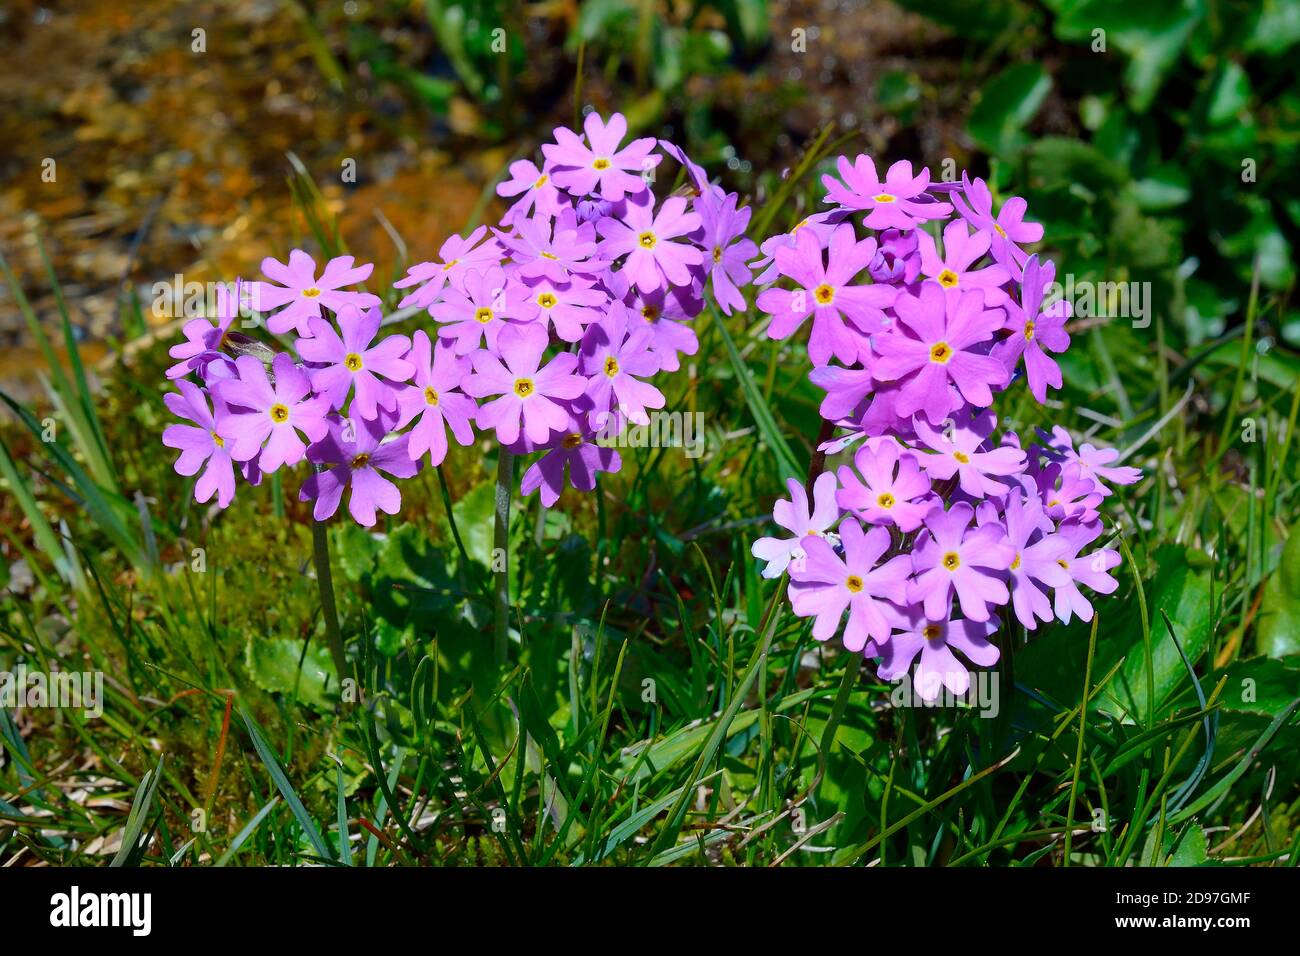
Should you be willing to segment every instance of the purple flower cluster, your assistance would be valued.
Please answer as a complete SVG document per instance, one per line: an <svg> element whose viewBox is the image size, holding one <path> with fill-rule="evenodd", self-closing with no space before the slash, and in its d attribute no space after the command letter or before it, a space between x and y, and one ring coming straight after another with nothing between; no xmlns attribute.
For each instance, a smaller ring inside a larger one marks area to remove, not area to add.
<svg viewBox="0 0 1300 956"><path fill-rule="evenodd" d="M891 165L882 181L870 157L839 158L838 175L823 178L831 208L764 242L758 282L777 284L759 293L757 306L771 315L768 336L785 340L812 319L808 345L813 382L825 392L820 415L844 431L822 447L831 454L857 445L852 462L817 477L809 497L797 480L789 480L790 499L778 501L772 517L790 536L761 538L751 548L771 579L789 571L793 613L813 619L813 636L823 641L840 632L845 648L878 659L881 679L901 679L916 665L913 685L923 700L935 700L943 687L960 696L970 687L966 661L983 667L996 663L1000 650L991 640L1006 604L1026 630L1053 619L1092 618L1093 607L1079 586L1110 594L1118 585L1107 572L1119 563L1117 551L1089 547L1103 535L1099 509L1112 484L1132 484L1141 472L1113 465L1119 453L1085 444L1078 449L1059 425L1026 448L1014 432L997 433L992 400L1022 373L1039 403L1063 383L1054 355L1068 348L1068 302L1043 303L1056 267L1021 248L1042 238L1042 226L1024 220L1026 203L1011 197L994 216L992 194L981 179L939 185L904 161Z"/></svg>
<svg viewBox="0 0 1300 956"><path fill-rule="evenodd" d="M319 521L335 514L347 489L349 514L362 525L373 525L379 512L397 514L401 495L391 478L411 478L425 462L442 464L450 435L462 446L474 443L474 429L491 432L512 453L540 455L522 475L521 490L554 505L566 483L579 490L593 490L597 474L620 469L619 453L597 442L627 421L644 426L666 398L648 379L680 367L680 354L695 355L699 343L689 322L701 312L709 289L724 312L743 307L757 246L743 236L751 215L672 144L652 137L628 141L625 118L591 113L581 134L560 127L542 148L543 162L515 161L497 193L514 201L497 227L448 238L435 261L418 263L394 286L407 291L399 306L424 309L435 324L410 336L379 334L384 321L377 296L348 288L368 279L373 267L337 257L318 270L310 255L295 249L286 265L268 257L261 265L267 279L220 296L216 316L187 323L169 375L181 391L167 396L168 408L187 422L166 429L163 443L181 451L177 472L197 475L196 498L226 507L234 496L236 463L248 480L306 460L316 467L299 491ZM230 330L244 300L266 313L266 329L280 336L297 335L290 350L276 351ZM659 200L651 187L665 154L684 172L682 189Z"/></svg>

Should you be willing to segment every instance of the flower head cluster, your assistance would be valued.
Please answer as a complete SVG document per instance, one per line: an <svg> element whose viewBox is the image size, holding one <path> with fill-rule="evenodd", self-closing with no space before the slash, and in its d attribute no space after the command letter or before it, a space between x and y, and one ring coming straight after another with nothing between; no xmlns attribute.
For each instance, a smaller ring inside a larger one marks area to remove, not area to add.
<svg viewBox="0 0 1300 956"><path fill-rule="evenodd" d="M243 284L218 296L215 318L189 322L168 375L181 391L167 396L167 407L186 422L168 427L162 441L181 452L175 470L198 477L195 497L226 507L234 496L236 464L247 480L306 461L315 467L299 491L321 521L337 512L346 491L351 517L366 526L400 509L400 492L392 480L413 477L425 461L440 466L452 439L466 447L488 430L512 453L539 455L521 477L524 494L539 489L545 505L555 504L565 485L591 491L598 473L620 470L619 454L596 441L626 421L643 425L666 398L650 380L699 348L690 322L702 309L710 287L721 309L742 308L756 246L743 236L751 216L671 143L650 138L628 140L625 117L589 114L581 134L558 128L540 163L515 161L497 193L513 201L500 223L443 241L438 261L417 263L394 285L406 293L399 306L423 309L431 321L412 335L387 334L379 297L355 288L374 268L338 256L319 269L309 254L294 249L286 266L270 257L261 264L268 281ZM280 337L274 347L231 329L245 299L265 315L265 328ZM651 188L665 154L685 171L684 189L659 199Z"/></svg>
<svg viewBox="0 0 1300 956"><path fill-rule="evenodd" d="M523 474L521 489L527 495L538 489L545 505L554 504L566 484L591 491L598 473L621 468L619 453L597 442L624 423L648 424L650 412L665 406L665 396L650 380L660 372L678 370L681 355L695 355L699 343L689 322L702 311L709 289L724 312L746 304L739 290L752 281L748 262L758 250L744 235L751 210L737 207L738 196L713 185L676 145L652 137L630 139L624 116L590 113L579 132L559 127L539 159L513 162L497 194L514 201L496 228L474 231L466 241L448 240L439 262L416 264L396 286L411 290L400 304L422 306L439 325L437 336L469 364L459 383L463 392L480 402L475 421L514 453L540 455ZM684 189L659 198L652 188L665 155L676 161L686 173Z"/></svg>
<svg viewBox="0 0 1300 956"><path fill-rule="evenodd" d="M823 641L839 633L846 648L880 659L878 674L887 681L902 678L916 665L913 685L924 700L935 700L943 687L960 696L969 686L968 664L991 666L1000 655L991 638L1012 614L1028 631L1049 620L1091 619L1094 610L1083 589L1114 592L1118 552L1094 545L1103 534L1099 509L1111 486L1139 481L1140 471L1115 465L1118 452L1085 444L1078 449L1060 426L1026 448L1014 432L998 433L993 398L1022 374L1039 403L1063 381L1053 355L1068 348L1069 303L1044 301L1056 268L1021 246L1042 239L1042 226L1025 221L1025 201L1012 197L994 216L991 192L980 179L938 185L905 161L893 164L882 179L869 156L838 160L838 176L823 177L830 209L763 243L759 282L777 282L759 294L756 304L771 316L768 336L784 340L810 322L811 380L825 392L821 417L843 430L823 451L854 449L852 461L819 476L808 493L792 479L789 500L778 501L772 517L790 536L762 537L751 548L769 578L789 571L793 613L813 619L813 636Z"/></svg>

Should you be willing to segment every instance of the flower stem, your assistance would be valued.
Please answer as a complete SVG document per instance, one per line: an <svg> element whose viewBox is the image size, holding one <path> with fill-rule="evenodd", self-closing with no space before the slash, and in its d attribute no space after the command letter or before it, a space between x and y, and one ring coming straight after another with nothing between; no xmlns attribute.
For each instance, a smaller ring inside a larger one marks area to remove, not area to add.
<svg viewBox="0 0 1300 956"><path fill-rule="evenodd" d="M328 644L340 683L348 674L347 660L340 629L332 580L329 545L326 523L313 520L313 556Z"/></svg>
<svg viewBox="0 0 1300 956"><path fill-rule="evenodd" d="M510 604L509 585L509 527L511 495L513 488L514 456L507 448L501 447L499 451L495 492L495 512L493 565L495 573L494 588L495 654L498 664L505 664L507 657Z"/></svg>

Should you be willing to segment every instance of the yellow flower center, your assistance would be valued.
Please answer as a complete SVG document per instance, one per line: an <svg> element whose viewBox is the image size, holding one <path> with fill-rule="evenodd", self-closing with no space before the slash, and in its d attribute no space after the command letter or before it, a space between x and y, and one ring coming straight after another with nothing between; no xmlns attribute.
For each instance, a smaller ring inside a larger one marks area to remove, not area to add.
<svg viewBox="0 0 1300 956"><path fill-rule="evenodd" d="M437 391L430 386L425 388L423 393L425 398L426 404L430 406L437 406L439 403L439 396Z"/></svg>
<svg viewBox="0 0 1300 956"><path fill-rule="evenodd" d="M647 249L653 249L657 243L657 237L651 232L647 231L640 234L638 238L638 242L641 248Z"/></svg>
<svg viewBox="0 0 1300 956"><path fill-rule="evenodd" d="M814 296L818 303L822 305L829 305L834 301L835 295L835 289L824 283L814 289Z"/></svg>
<svg viewBox="0 0 1300 956"><path fill-rule="evenodd" d="M946 288L952 288L958 285L958 276L952 270L944 269L937 278L938 283Z"/></svg>
<svg viewBox="0 0 1300 956"><path fill-rule="evenodd" d="M599 157L592 162L592 168L602 171L610 167L611 164L609 158Z"/></svg>
<svg viewBox="0 0 1300 956"><path fill-rule="evenodd" d="M214 443L217 448L224 448L226 441L214 431L210 433Z"/></svg>
<svg viewBox="0 0 1300 956"><path fill-rule="evenodd" d="M474 317L475 321L481 324L488 324L493 318L493 312L490 308L484 307L479 307L475 312Z"/></svg>
<svg viewBox="0 0 1300 956"><path fill-rule="evenodd" d="M1004 229L1000 225L995 223L994 226L995 231L1002 237L1006 238L1007 234Z"/></svg>
<svg viewBox="0 0 1300 956"><path fill-rule="evenodd" d="M538 189L542 187L548 180L548 175L544 174L537 179L533 185L533 189Z"/></svg>
<svg viewBox="0 0 1300 956"><path fill-rule="evenodd" d="M1016 570L1019 568L1021 561L1021 557L1018 552L1010 566L1010 570Z"/></svg>
<svg viewBox="0 0 1300 956"><path fill-rule="evenodd" d="M719 263L722 257L722 248L719 246L715 246L712 252L712 257L714 264Z"/></svg>
<svg viewBox="0 0 1300 956"><path fill-rule="evenodd" d="M315 286L303 290L302 295L308 298L315 298L321 296L321 290Z"/></svg>
<svg viewBox="0 0 1300 956"><path fill-rule="evenodd" d="M654 306L650 305L646 305L641 308L641 313L644 319L648 322L653 322L658 318L659 310Z"/></svg>
<svg viewBox="0 0 1300 956"><path fill-rule="evenodd" d="M896 500L894 496L887 492L879 494L877 501L878 505L883 508L888 509L892 508L895 504Z"/></svg>
<svg viewBox="0 0 1300 956"><path fill-rule="evenodd" d="M515 381L513 388L514 393L521 398L528 398L533 392L535 388L534 382L530 379L526 378L520 378Z"/></svg>
<svg viewBox="0 0 1300 956"><path fill-rule="evenodd" d="M537 298L537 304L542 308L548 310L552 309L555 305L557 301L556 297L550 292L542 292Z"/></svg>
<svg viewBox="0 0 1300 956"><path fill-rule="evenodd" d="M1069 565L1067 561L1063 559L1058 559L1057 563L1062 569L1069 570Z"/></svg>
<svg viewBox="0 0 1300 956"><path fill-rule="evenodd" d="M1027 321L1023 330L1023 334L1026 341L1030 341L1034 338L1035 324L1033 321Z"/></svg>
<svg viewBox="0 0 1300 956"><path fill-rule="evenodd" d="M613 356L608 356L604 363L604 372L608 377L612 378L618 375L620 368L617 358Z"/></svg>
<svg viewBox="0 0 1300 956"><path fill-rule="evenodd" d="M960 566L961 562L958 554L954 550L943 554L942 563L945 568L950 571L954 571Z"/></svg>
<svg viewBox="0 0 1300 956"><path fill-rule="evenodd" d="M886 204L895 202L896 198L894 195L886 193L882 193L873 197L873 200L877 203L881 203Z"/></svg>
<svg viewBox="0 0 1300 956"><path fill-rule="evenodd" d="M855 593L862 592L864 585L863 580L858 575L849 575L845 581L845 585L850 592Z"/></svg>
<svg viewBox="0 0 1300 956"><path fill-rule="evenodd" d="M946 364L952 356L953 352L950 346L944 342L938 342L931 347L930 354L931 361L942 364Z"/></svg>
<svg viewBox="0 0 1300 956"><path fill-rule="evenodd" d="M957 451L959 452L954 452L954 456L955 460L962 464L968 464L970 461L970 457L963 452Z"/></svg>
<svg viewBox="0 0 1300 956"><path fill-rule="evenodd" d="M286 422L290 414L288 407L280 403L276 403L271 406L269 410L269 414L272 420L278 424Z"/></svg>
<svg viewBox="0 0 1300 956"><path fill-rule="evenodd" d="M354 470L359 469L366 466L370 460L370 455L367 453L362 453L353 457L350 462L350 468Z"/></svg>
<svg viewBox="0 0 1300 956"><path fill-rule="evenodd" d="M571 433L562 440L562 444L564 448L571 450L579 446L583 443L583 435L576 433Z"/></svg>
<svg viewBox="0 0 1300 956"><path fill-rule="evenodd" d="M549 260L558 261L558 257L552 253L546 252L539 252L540 256Z"/></svg>
<svg viewBox="0 0 1300 956"><path fill-rule="evenodd" d="M346 368L353 372L357 372L363 368L363 363L361 355L357 353L348 353L345 357L344 363Z"/></svg>
<svg viewBox="0 0 1300 956"><path fill-rule="evenodd" d="M449 271L455 266L459 263L460 259L453 259L444 265L444 271Z"/></svg>
<svg viewBox="0 0 1300 956"><path fill-rule="evenodd" d="M941 634L941 628L938 624L930 623L924 626L922 630L922 636L928 641L933 641L939 638Z"/></svg>

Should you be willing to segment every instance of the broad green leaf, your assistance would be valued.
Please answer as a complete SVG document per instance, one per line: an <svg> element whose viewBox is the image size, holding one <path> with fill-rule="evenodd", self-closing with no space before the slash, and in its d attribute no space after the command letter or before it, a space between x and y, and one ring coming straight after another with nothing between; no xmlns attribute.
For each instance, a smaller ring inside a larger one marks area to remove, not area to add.
<svg viewBox="0 0 1300 956"><path fill-rule="evenodd" d="M1025 144L1024 128L1033 118L1052 87L1052 79L1039 63L1016 63L988 81L970 115L968 129L973 139L990 152L999 155L1013 152Z"/></svg>
<svg viewBox="0 0 1300 956"><path fill-rule="evenodd" d="M250 634L245 647L245 665L255 684L263 690L292 697L322 712L331 712L338 700L339 684L328 649L321 640L308 643L305 655L302 641L288 638L265 638Z"/></svg>
<svg viewBox="0 0 1300 956"><path fill-rule="evenodd" d="M1256 643L1257 651L1276 659L1300 653L1300 529L1293 527L1287 537L1277 569L1270 577L1266 585L1258 616Z"/></svg>

